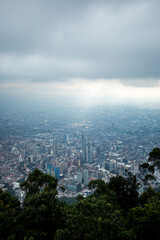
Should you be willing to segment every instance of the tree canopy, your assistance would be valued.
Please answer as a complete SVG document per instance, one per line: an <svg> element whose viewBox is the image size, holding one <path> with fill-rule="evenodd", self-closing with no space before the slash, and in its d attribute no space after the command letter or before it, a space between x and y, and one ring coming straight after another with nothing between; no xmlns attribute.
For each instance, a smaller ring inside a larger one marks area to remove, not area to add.
<svg viewBox="0 0 160 240"><path fill-rule="evenodd" d="M21 185L26 194L23 204L21 205L17 198L6 192L0 190L0 235L2 240L60 240L66 240L70 239L75 240L124 240L147 240L151 239L160 240L160 194L155 192L150 186L141 196L138 192L139 185L135 176L128 171L125 176L120 176L112 177L108 183L100 179L95 180L90 182L88 187L93 190L92 194L85 198L79 195L76 200L69 204L59 200L57 193L57 179L36 169L28 177ZM152 164L156 162L159 156L157 150L150 154L150 159L153 159ZM158 164L153 166L158 168Z"/></svg>
<svg viewBox="0 0 160 240"><path fill-rule="evenodd" d="M4 192L1 188L0 191L0 235L2 240L4 240L12 234L12 232L16 230L17 224L17 216L20 212L20 203L17 198L11 195L10 193L6 192Z"/></svg>
<svg viewBox="0 0 160 240"><path fill-rule="evenodd" d="M156 180L156 178L154 174L156 169L160 170L160 148L154 148L149 154L149 156L148 161L142 164L141 163L141 167L145 172L146 173L145 176L144 181L147 182L151 180Z"/></svg>
<svg viewBox="0 0 160 240"><path fill-rule="evenodd" d="M35 171L30 174L29 175L27 179L27 180L20 184L22 191L23 189L26 193L28 195L36 193L39 193L41 191L47 191L56 190L57 186L57 179L48 174L43 174L40 170L36 169Z"/></svg>

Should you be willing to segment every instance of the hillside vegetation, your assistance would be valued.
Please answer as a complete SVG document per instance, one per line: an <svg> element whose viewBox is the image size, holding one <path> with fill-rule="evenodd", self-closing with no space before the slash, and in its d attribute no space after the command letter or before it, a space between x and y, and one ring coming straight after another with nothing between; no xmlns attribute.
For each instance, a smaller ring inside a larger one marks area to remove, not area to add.
<svg viewBox="0 0 160 240"><path fill-rule="evenodd" d="M155 192L150 186L142 195L137 194L139 185L135 176L128 172L125 177L120 176L112 177L108 184L101 180L94 180L89 183L89 188L94 190L93 194L85 198L79 196L76 203L68 204L58 199L57 194L57 180L51 176L43 173L37 169L29 175L27 180L21 184L21 188L27 193L22 207L16 197L0 190L0 240L49 240L53 239L58 240L133 240L156 240L160 239L160 194Z"/></svg>

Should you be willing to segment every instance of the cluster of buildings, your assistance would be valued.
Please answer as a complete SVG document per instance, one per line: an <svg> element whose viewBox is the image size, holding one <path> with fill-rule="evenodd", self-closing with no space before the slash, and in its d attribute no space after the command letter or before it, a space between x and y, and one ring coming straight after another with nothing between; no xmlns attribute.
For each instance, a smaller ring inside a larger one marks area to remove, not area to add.
<svg viewBox="0 0 160 240"><path fill-rule="evenodd" d="M1 137L0 140L0 185L3 189L13 191L22 202L24 197L24 192L20 189L19 184L24 181L31 172L37 168L44 172L58 178L58 186L63 186L65 190L64 192L59 188L58 197L75 197L79 194L87 196L92 192L88 188L88 183L93 180L98 178L108 182L110 178L117 175L124 175L127 169L137 176L141 184L140 191L143 191L144 185L142 179L142 174L139 167L140 164L147 161L149 152L155 147L160 146L160 131L158 122L159 116L157 112L153 112L152 117L145 111L132 111L128 113L122 111L122 113L112 111L106 117L104 109L101 110L101 114L97 114L98 110L92 109L82 119L82 110L78 110L77 115L72 122L67 114L61 113L52 119L44 119L44 124L39 119L39 126L36 120L28 126L35 126L30 129L25 128L25 133L17 133L18 126L9 122L4 123L16 129L12 133ZM59 117L64 114L63 120ZM159 184L158 180L153 184Z"/></svg>

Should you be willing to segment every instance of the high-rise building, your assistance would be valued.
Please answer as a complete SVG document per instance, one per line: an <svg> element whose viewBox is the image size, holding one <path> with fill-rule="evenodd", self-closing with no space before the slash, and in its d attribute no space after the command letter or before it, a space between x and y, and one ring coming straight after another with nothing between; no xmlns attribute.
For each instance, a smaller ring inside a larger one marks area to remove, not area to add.
<svg viewBox="0 0 160 240"><path fill-rule="evenodd" d="M82 184L82 172L80 171L78 172L77 173L77 182Z"/></svg>
<svg viewBox="0 0 160 240"><path fill-rule="evenodd" d="M84 135L82 135L82 161L85 162L86 162L86 137L85 139Z"/></svg>
<svg viewBox="0 0 160 240"><path fill-rule="evenodd" d="M94 150L93 152L93 158L97 157L96 156L96 152Z"/></svg>
<svg viewBox="0 0 160 240"><path fill-rule="evenodd" d="M60 177L60 167L54 167L55 178L56 177L58 180Z"/></svg>
<svg viewBox="0 0 160 240"><path fill-rule="evenodd" d="M52 163L47 163L47 174L50 174L51 176L52 170Z"/></svg>
<svg viewBox="0 0 160 240"><path fill-rule="evenodd" d="M83 180L84 186L88 186L89 182L89 174L88 169L85 169L84 172Z"/></svg>
<svg viewBox="0 0 160 240"><path fill-rule="evenodd" d="M66 134L66 141L68 144L69 140L69 134Z"/></svg>
<svg viewBox="0 0 160 240"><path fill-rule="evenodd" d="M56 156L58 152L57 141L57 139L53 139L53 152L54 156Z"/></svg>
<svg viewBox="0 0 160 240"><path fill-rule="evenodd" d="M31 163L33 163L34 159L34 157L35 156L31 155L28 157L28 162ZM20 154L19 160L21 163L23 161L20 161L20 160L22 157Z"/></svg>
<svg viewBox="0 0 160 240"><path fill-rule="evenodd" d="M73 181L69 181L71 182L67 185L67 189L70 191L75 192L79 192L81 189L81 184Z"/></svg>
<svg viewBox="0 0 160 240"><path fill-rule="evenodd" d="M88 157L88 144L86 147L86 151L85 154L86 152L85 158L85 162L88 162L89 158Z"/></svg>
<svg viewBox="0 0 160 240"><path fill-rule="evenodd" d="M139 162L136 162L135 160L134 165L134 175L137 175L139 172Z"/></svg>
<svg viewBox="0 0 160 240"><path fill-rule="evenodd" d="M109 163L109 170L110 172L114 171L114 173L117 173L118 170L117 165L117 161L115 160L110 160Z"/></svg>
<svg viewBox="0 0 160 240"><path fill-rule="evenodd" d="M93 157L92 143L91 140L88 144L88 162L91 163L92 163Z"/></svg>
<svg viewBox="0 0 160 240"><path fill-rule="evenodd" d="M97 149L97 154L100 155L101 151L100 146L98 146Z"/></svg>

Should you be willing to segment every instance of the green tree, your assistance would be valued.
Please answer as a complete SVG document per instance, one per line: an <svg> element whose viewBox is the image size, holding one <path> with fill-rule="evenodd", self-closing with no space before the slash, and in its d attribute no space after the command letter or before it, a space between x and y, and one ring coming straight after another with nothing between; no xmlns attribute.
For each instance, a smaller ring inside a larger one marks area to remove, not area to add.
<svg viewBox="0 0 160 240"><path fill-rule="evenodd" d="M152 197L147 204L144 205L144 207L137 207L130 210L128 216L128 222L131 227L132 225L133 231L135 234L136 240L151 240L149 239L159 240L160 238L160 200L156 197Z"/></svg>
<svg viewBox="0 0 160 240"><path fill-rule="evenodd" d="M92 180L89 184L88 186L90 190L93 189L94 191L93 195L90 196L93 197L91 196L95 197L104 196L106 201L113 204L114 206L115 204L117 208L118 207L117 204L118 203L117 200L118 196L117 195L113 190L109 188L109 184L104 182L104 181L100 179L95 179L97 180Z"/></svg>
<svg viewBox="0 0 160 240"><path fill-rule="evenodd" d="M21 218L24 223L26 232L25 233L26 238L32 237L35 239L47 239L49 240L54 238L55 233L58 228L63 227L64 223L64 203L59 201L57 197L57 179L49 175L44 174L40 171L36 169L33 173L30 174L25 182L21 184L22 189L26 191L26 196L23 205L23 213Z"/></svg>
<svg viewBox="0 0 160 240"><path fill-rule="evenodd" d="M150 187L148 187L146 191L142 193L140 197L139 196L139 201L142 207L143 205L144 207L144 203L145 205L151 197L152 198L154 196L159 195Z"/></svg>
<svg viewBox="0 0 160 240"><path fill-rule="evenodd" d="M2 240L5 239L7 239L9 236L14 235L17 224L17 217L20 212L20 203L17 198L11 195L10 193L6 192L4 192L1 188L0 191L0 235Z"/></svg>
<svg viewBox="0 0 160 240"><path fill-rule="evenodd" d="M52 175L45 174L39 170L37 169L30 173L29 175L27 179L27 180L20 184L21 189L25 191L27 195L33 194L35 193L39 193L41 191L47 190L51 191L52 190L56 190L57 186L57 179L51 176Z"/></svg>
<svg viewBox="0 0 160 240"><path fill-rule="evenodd" d="M89 189L94 189L94 193L95 195L108 194L110 190L107 183L104 182L104 181L100 179L98 179L90 181L89 186L88 184Z"/></svg>
<svg viewBox="0 0 160 240"><path fill-rule="evenodd" d="M127 172L127 176L125 177L119 176L113 177L111 178L108 187L116 193L118 197L117 199L120 206L122 208L126 211L126 210L128 211L129 209L138 205L138 189L139 185L137 181L136 176L133 175L129 172Z"/></svg>
<svg viewBox="0 0 160 240"><path fill-rule="evenodd" d="M155 148L149 153L149 157L147 162L142 164L141 163L141 167L145 172L146 173L145 176L144 180L146 183L150 180L156 180L155 175L154 177L154 173L156 169L160 170L160 148Z"/></svg>
<svg viewBox="0 0 160 240"><path fill-rule="evenodd" d="M57 229L62 227L64 224L64 203L59 201L56 196L56 191L51 190L53 191L41 191L43 192L33 194L27 197L24 202L23 217L22 217L26 230L26 236L32 236L36 239L53 239L55 233Z"/></svg>
<svg viewBox="0 0 160 240"><path fill-rule="evenodd" d="M126 221L122 215L121 211L116 209L112 204L106 201L105 195L88 197L83 199L71 206L68 210L66 221L64 229L60 229L57 231L55 239L58 240L66 240L70 239L75 240L100 240L98 239L105 240L115 240L124 239L122 240L132 239L132 232L128 229Z"/></svg>

